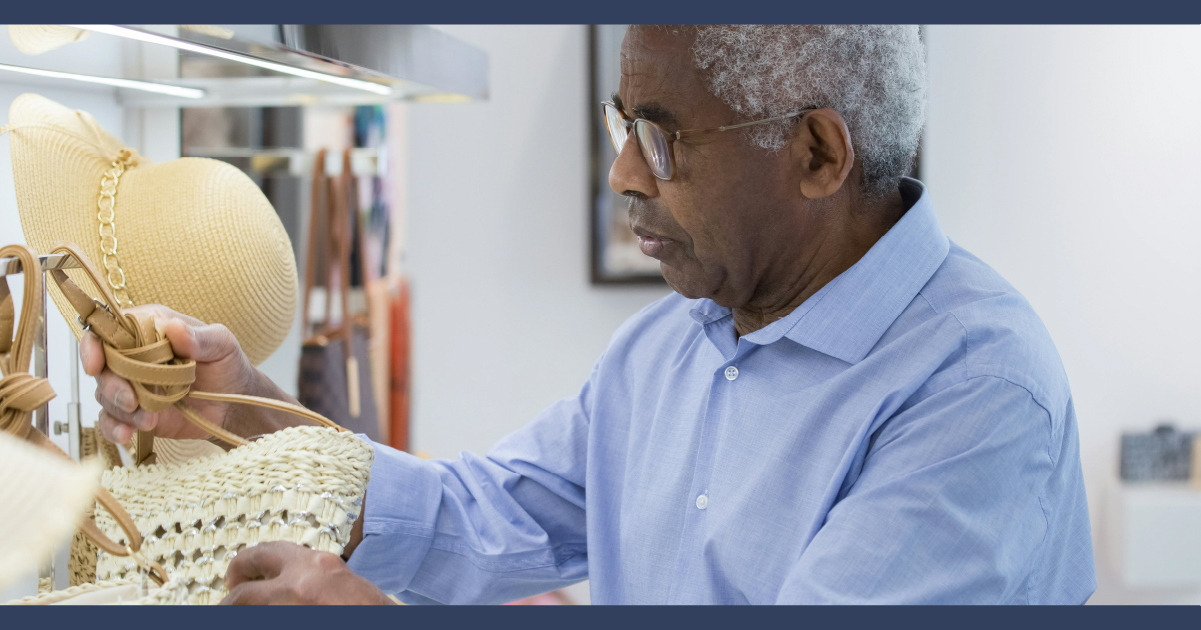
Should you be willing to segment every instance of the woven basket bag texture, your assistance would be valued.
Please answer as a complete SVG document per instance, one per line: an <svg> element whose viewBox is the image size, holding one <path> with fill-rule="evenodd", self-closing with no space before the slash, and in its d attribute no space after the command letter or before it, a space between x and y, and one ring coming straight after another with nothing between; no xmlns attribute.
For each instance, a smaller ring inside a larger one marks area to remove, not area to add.
<svg viewBox="0 0 1201 630"><path fill-rule="evenodd" d="M225 596L224 579L229 562L238 550L263 542L287 541L340 555L361 510L374 452L368 443L353 434L326 427L300 426L284 429L220 455L180 463L112 468L103 474L101 482L134 518L144 538L142 553L164 566L171 579L185 582L189 604L216 604ZM128 559L99 552L96 573L98 581L137 578L138 568ZM95 511L97 525L115 541L124 542L125 537L115 520L99 505Z"/></svg>
<svg viewBox="0 0 1201 630"><path fill-rule="evenodd" d="M4 605L87 605L110 604L141 605L161 605L186 604L188 591L184 582L180 580L172 580L160 587L149 588L145 596L139 595L139 581L134 579L107 581L74 585L66 589L54 591L44 591L35 595L8 602Z"/></svg>
<svg viewBox="0 0 1201 630"><path fill-rule="evenodd" d="M74 533L69 550L68 561L69 586L77 586L95 582L96 566L98 547L78 529ZM83 427L81 433L81 461L96 456L106 470L120 465L120 458L115 445L102 438L94 427ZM85 514L85 518L94 518L94 501Z"/></svg>

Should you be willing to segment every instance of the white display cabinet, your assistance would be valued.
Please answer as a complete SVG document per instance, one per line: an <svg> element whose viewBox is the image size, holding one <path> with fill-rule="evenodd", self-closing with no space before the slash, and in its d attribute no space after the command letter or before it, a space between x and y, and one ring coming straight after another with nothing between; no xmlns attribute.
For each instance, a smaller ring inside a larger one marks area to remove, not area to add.
<svg viewBox="0 0 1201 630"><path fill-rule="evenodd" d="M1186 483L1123 483L1113 479L1109 486L1106 499L1106 553L1111 564L1117 571L1124 585L1131 588L1159 588L1196 586L1201 585L1201 492Z"/></svg>

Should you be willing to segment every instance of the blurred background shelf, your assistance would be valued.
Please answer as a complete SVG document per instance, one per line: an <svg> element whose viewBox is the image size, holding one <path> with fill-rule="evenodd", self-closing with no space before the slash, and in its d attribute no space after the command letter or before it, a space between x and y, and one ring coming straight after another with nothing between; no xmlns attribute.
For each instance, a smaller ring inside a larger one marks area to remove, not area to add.
<svg viewBox="0 0 1201 630"><path fill-rule="evenodd" d="M1107 529L1106 551L1112 567L1116 569L1124 585L1133 588L1157 588L1201 585L1201 492L1186 483L1172 482L1123 483L1113 479L1108 492L1106 523Z"/></svg>
<svg viewBox="0 0 1201 630"><path fill-rule="evenodd" d="M70 25L87 33L67 47L77 55L32 56L1 70L31 85L88 84L115 91L120 106L136 108L188 107L262 107L320 105L369 105L397 101L450 103L486 100L489 94L488 55L482 50L445 33L424 25L280 25ZM87 49L121 47L124 59L160 59L158 63L125 63L96 72L96 64L87 59Z"/></svg>

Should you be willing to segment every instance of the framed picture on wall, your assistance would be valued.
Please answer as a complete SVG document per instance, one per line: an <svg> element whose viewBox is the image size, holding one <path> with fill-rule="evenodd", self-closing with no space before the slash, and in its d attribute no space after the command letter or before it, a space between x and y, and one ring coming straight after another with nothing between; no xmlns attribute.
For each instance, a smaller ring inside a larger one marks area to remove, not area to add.
<svg viewBox="0 0 1201 630"><path fill-rule="evenodd" d="M608 173L616 154L604 125L600 102L608 99L619 88L620 72L620 47L626 31L626 25L594 25L590 27L590 78L591 94L587 104L591 131L590 179L592 183L590 218L590 259L591 281L595 284L664 283L657 260L644 255L639 248L636 236L629 227L626 198L612 191L608 184Z"/></svg>

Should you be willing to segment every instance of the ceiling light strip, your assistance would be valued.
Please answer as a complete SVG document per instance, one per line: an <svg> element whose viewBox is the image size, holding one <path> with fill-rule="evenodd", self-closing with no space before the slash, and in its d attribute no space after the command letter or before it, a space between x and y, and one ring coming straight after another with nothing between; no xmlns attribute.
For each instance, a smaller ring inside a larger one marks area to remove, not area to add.
<svg viewBox="0 0 1201 630"><path fill-rule="evenodd" d="M0 64L0 71L6 71L30 75L62 79L67 79L122 88L132 89L191 99L202 99L206 94L205 90L165 84L127 79L86 75L33 68L4 64Z"/></svg>
<svg viewBox="0 0 1201 630"><path fill-rule="evenodd" d="M189 42L179 39L122 26L112 25L68 25L78 28L166 46L250 65L273 71L326 82L383 95L390 95L393 91L391 87L373 82L347 78L256 58L251 56L227 51L217 48Z"/></svg>

